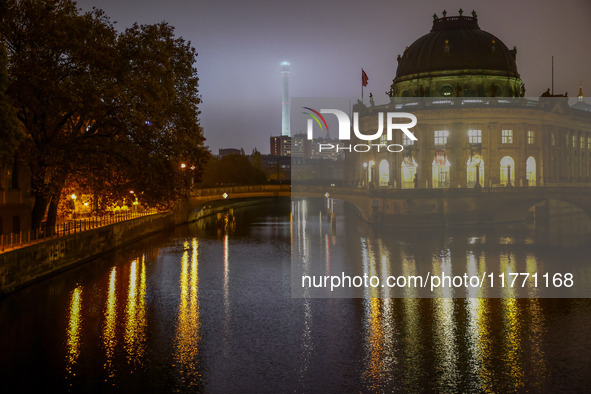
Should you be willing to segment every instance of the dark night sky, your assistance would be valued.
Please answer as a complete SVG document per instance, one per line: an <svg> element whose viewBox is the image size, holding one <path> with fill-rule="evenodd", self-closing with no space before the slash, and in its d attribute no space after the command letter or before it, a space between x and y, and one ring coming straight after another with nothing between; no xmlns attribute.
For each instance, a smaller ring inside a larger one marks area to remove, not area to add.
<svg viewBox="0 0 591 394"><path fill-rule="evenodd" d="M468 16L473 8L478 14L480 27L498 37L510 48L517 45L517 66L529 96L538 96L551 85L551 56L554 55L555 79L555 93L569 92L569 96L576 96L580 81L587 94L591 96L591 0L513 0L509 1L471 0L430 0L426 1L390 0L359 1L345 0L256 1L233 0L205 1L194 0L79 0L78 4L85 11L95 6L106 11L121 31L133 23L154 23L164 20L176 27L176 33L190 41L199 53L197 64L203 101L201 118L208 144L214 154L222 147L243 147L248 154L255 146L263 153L269 153L269 136L281 134L281 84L280 61L291 61L290 91L291 97L352 97L360 95L360 67L370 76L365 95L372 91L376 99L383 100L396 71L396 55L403 52L404 48L431 29L433 12L440 14L444 7L451 17L461 7Z"/></svg>

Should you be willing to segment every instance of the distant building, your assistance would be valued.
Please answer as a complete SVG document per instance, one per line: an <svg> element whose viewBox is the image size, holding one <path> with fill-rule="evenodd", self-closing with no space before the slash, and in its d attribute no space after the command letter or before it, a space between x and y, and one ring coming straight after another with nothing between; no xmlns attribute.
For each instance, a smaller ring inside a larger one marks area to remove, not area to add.
<svg viewBox="0 0 591 394"><path fill-rule="evenodd" d="M310 158L311 156L311 146L310 142L307 138L307 134L301 133L297 133L292 138L292 148L291 152L293 157L297 157Z"/></svg>
<svg viewBox="0 0 591 394"><path fill-rule="evenodd" d="M272 183L289 183L291 179L291 157L287 156L271 155L262 155L261 159L264 170L267 175L267 179Z"/></svg>
<svg viewBox="0 0 591 394"><path fill-rule="evenodd" d="M292 141L291 137L283 135L281 136L274 136L270 137L270 152L271 156L291 156Z"/></svg>

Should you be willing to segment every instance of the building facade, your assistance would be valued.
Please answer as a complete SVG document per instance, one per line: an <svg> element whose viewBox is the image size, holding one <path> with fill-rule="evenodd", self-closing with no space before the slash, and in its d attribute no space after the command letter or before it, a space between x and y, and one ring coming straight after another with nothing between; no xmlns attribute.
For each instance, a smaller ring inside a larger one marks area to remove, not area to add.
<svg viewBox="0 0 591 394"><path fill-rule="evenodd" d="M591 113L580 92L577 103L571 106L567 97L523 98L524 88L516 67L516 48L510 50L496 37L479 29L476 13L469 17L462 16L434 18L432 31L415 41L398 60L398 69L390 91L390 102L384 105L367 107L360 103L353 110L359 113L359 129L373 135L378 128L378 118L388 112L408 112L417 116L418 124L410 130L418 140L413 141L400 131L395 131L391 141L387 141L385 133L380 140L370 143L384 146L379 150L375 145L366 151L347 154L347 179L350 186L376 188L464 188L577 184L591 182ZM390 152L384 147L389 144L400 144L403 152ZM368 144L366 140L353 139L351 144Z"/></svg>

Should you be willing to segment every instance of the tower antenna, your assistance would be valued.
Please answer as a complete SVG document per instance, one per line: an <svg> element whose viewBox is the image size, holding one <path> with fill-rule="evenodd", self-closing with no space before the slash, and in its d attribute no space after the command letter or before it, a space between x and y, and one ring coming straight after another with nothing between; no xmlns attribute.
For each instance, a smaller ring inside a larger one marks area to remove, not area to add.
<svg viewBox="0 0 591 394"><path fill-rule="evenodd" d="M283 61L281 64L281 68L283 87L282 112L282 129L281 136L290 136L290 113L289 90L289 83L290 63L287 61Z"/></svg>

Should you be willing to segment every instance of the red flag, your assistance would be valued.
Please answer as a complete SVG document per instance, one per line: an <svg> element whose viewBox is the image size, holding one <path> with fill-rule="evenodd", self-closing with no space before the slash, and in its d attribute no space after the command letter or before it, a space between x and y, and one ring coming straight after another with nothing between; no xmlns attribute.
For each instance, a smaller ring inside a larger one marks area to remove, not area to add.
<svg viewBox="0 0 591 394"><path fill-rule="evenodd" d="M368 77L364 70L362 68L362 84L365 88L368 84Z"/></svg>

